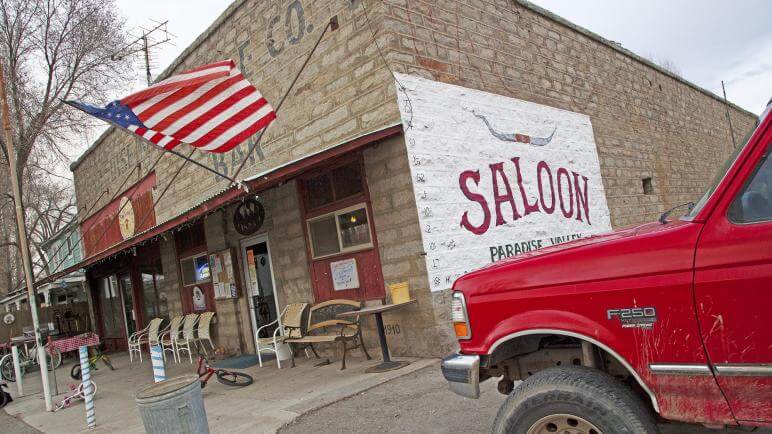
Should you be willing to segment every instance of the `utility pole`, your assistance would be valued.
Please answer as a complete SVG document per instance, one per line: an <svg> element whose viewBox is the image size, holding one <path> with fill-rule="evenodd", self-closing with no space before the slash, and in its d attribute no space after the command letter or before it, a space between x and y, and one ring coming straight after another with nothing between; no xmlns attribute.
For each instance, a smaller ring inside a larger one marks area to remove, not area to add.
<svg viewBox="0 0 772 434"><path fill-rule="evenodd" d="M32 318L37 349L38 364L40 368L46 409L49 413L53 408L47 366L47 357L40 330L36 295L34 285L29 246L26 231L23 206L17 170L16 154L14 145L8 105L4 72L4 67L0 61L0 94L2 109L3 139L6 145L11 184L14 199L17 227L17 239L21 253L30 309Z"/></svg>

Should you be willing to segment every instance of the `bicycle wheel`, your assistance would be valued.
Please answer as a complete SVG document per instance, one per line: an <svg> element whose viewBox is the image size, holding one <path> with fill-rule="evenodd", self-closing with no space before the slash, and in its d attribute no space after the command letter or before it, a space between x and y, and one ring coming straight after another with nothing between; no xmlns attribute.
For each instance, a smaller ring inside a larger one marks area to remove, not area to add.
<svg viewBox="0 0 772 434"><path fill-rule="evenodd" d="M0 377L7 381L12 382L16 382L16 377L14 368L13 364L13 360L11 355L5 355L0 362ZM20 368L21 375L24 376L26 368L23 364ZM24 361L20 361L21 364Z"/></svg>
<svg viewBox="0 0 772 434"><path fill-rule="evenodd" d="M71 378L75 379L76 380L81 380L82 376L81 375L81 367L79 363L76 363L71 369L70 374Z"/></svg>
<svg viewBox="0 0 772 434"><path fill-rule="evenodd" d="M237 387L242 387L247 386L253 383L253 378L249 375L244 373L224 370L220 369L216 373L217 378L219 382L225 385Z"/></svg>
<svg viewBox="0 0 772 434"><path fill-rule="evenodd" d="M77 393L81 398L85 399L86 393L86 391L83 383L80 383L77 389ZM97 386L95 382L93 381L89 381L90 386L90 391L89 391L93 398L97 391Z"/></svg>

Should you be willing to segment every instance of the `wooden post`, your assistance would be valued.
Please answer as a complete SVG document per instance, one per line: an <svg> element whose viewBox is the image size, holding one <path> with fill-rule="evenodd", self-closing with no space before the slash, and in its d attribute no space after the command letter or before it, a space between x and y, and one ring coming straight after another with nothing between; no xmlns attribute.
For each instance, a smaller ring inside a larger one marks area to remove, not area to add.
<svg viewBox="0 0 772 434"><path fill-rule="evenodd" d="M25 280L37 347L37 354L40 369L46 408L49 412L53 410L51 393L47 367L47 356L41 336L37 307L37 302L34 284L28 240L26 232L24 214L22 203L21 191L17 174L17 166L15 150L10 122L3 65L0 61L0 95L2 107L3 140L6 145L12 191L14 199L17 225L17 239L22 258Z"/></svg>

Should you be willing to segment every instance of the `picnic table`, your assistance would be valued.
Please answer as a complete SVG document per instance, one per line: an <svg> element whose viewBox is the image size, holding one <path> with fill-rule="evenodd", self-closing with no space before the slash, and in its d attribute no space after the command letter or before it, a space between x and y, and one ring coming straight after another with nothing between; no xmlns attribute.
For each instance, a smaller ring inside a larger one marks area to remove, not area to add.
<svg viewBox="0 0 772 434"><path fill-rule="evenodd" d="M411 300L403 303L382 305L369 307L358 310L341 313L336 316L341 318L354 317L364 315L374 315L376 322L376 328L378 333L379 341L383 359L381 363L373 367L368 368L365 372L370 373L378 373L398 369L403 367L409 365L409 362L403 361L395 361L391 360L386 339L382 316L383 313L398 309L417 302L414 298Z"/></svg>
<svg viewBox="0 0 772 434"><path fill-rule="evenodd" d="M58 348L61 353L64 353L77 350L81 346L94 346L99 345L100 341L99 335L91 332L87 332L82 334L66 338L51 341L50 345L54 348Z"/></svg>

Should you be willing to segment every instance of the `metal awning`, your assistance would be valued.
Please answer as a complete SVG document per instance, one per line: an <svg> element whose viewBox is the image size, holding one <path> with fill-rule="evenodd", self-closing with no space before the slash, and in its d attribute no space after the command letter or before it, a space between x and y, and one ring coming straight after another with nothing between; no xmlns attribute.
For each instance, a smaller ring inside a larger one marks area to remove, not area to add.
<svg viewBox="0 0 772 434"><path fill-rule="evenodd" d="M275 186L280 183L290 180L324 162L335 157L357 150L372 143L399 134L403 131L400 123L378 131L366 134L344 143L338 144L304 157L244 179L242 183L248 187L249 193L237 186L230 186L207 198L178 215L132 236L84 259L80 262L61 271L48 276L36 282L34 287L39 287L76 271L83 269L150 239L158 236L192 220L197 219L235 202L248 194L254 194Z"/></svg>

